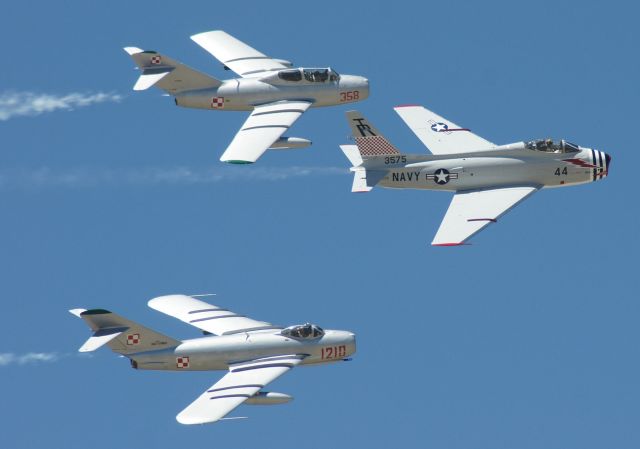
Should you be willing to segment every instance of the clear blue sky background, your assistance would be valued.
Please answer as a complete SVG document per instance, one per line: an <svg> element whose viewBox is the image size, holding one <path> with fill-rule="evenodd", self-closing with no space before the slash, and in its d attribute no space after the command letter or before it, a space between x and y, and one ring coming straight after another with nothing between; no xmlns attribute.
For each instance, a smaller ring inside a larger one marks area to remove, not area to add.
<svg viewBox="0 0 640 449"><path fill-rule="evenodd" d="M2 446L8 449L150 447L281 447L594 448L636 448L640 446L640 352L638 348L638 229L637 144L639 85L637 4L626 2L386 2L384 7L370 2L23 2L5 5L0 21L4 65L0 73L0 93L65 94L107 92L122 95L121 101L0 121L0 268L2 287L0 394ZM420 103L492 141L502 143L551 136L609 152L613 157L611 176L603 182L539 193L461 248L435 248L428 246L450 201L449 193L378 190L355 196L339 144L347 142L346 107L311 110L296 124L291 134L314 140L311 150L267 154L254 166L226 167L217 160L245 118L245 114L180 109L158 91L131 92L137 73L122 46L131 45L158 50L220 78L229 74L188 36L211 29L224 29L266 53L307 66L331 66L342 73L361 74L371 79L371 98L356 106L399 147L408 152L426 151L391 108L398 103ZM197 336L196 330L146 308L146 301L159 294L217 292L216 303L259 319L286 325L308 321L357 333L359 347L354 362L295 370L272 385L274 390L295 395L293 404L271 408L245 407L235 412L251 419L189 428L175 422L174 415L224 373L163 373L135 371L106 349L84 358L75 352L90 332L65 310L74 307L106 307L179 339ZM57 354L49 363L28 362L19 358L33 352Z"/></svg>

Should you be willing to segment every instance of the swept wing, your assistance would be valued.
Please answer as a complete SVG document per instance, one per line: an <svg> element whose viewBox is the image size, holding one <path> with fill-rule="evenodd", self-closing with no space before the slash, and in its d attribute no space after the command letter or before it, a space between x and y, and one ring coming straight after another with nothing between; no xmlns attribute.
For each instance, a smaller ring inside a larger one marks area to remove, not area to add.
<svg viewBox="0 0 640 449"><path fill-rule="evenodd" d="M222 335L268 329L283 329L268 322L255 320L220 307L212 305L194 297L183 295L169 295L155 298L148 302L149 307L173 317L202 330L217 335Z"/></svg>
<svg viewBox="0 0 640 449"><path fill-rule="evenodd" d="M504 214L538 190L538 187L526 186L463 191L456 192L452 200L445 216L431 245L440 246L451 246L460 245L490 224L495 222Z"/></svg>
<svg viewBox="0 0 640 449"><path fill-rule="evenodd" d="M253 163L286 132L301 115L313 104L307 101L279 101L256 106L252 112L221 157L221 161L233 163Z"/></svg>
<svg viewBox="0 0 640 449"><path fill-rule="evenodd" d="M496 145L480 137L473 133L467 128L463 128L448 120L421 106L415 105L409 105L405 106L399 106L394 108L407 125L433 154L439 155L444 154L461 153L488 150L496 147Z"/></svg>
<svg viewBox="0 0 640 449"><path fill-rule="evenodd" d="M221 62L225 66L232 70L242 77L252 77L261 76L265 72L283 69L288 67L286 65L267 56L225 32L220 30L198 33L190 38Z"/></svg>
<svg viewBox="0 0 640 449"><path fill-rule="evenodd" d="M230 365L228 373L176 416L177 421L183 424L197 424L212 423L218 421L255 394L266 385L281 376L295 366L302 362L304 355L293 354L256 359Z"/></svg>

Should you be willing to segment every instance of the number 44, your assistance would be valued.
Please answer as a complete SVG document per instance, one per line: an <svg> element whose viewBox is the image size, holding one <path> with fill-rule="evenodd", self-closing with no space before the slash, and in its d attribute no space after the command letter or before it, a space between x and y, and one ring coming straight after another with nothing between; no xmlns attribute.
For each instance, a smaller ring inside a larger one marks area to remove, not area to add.
<svg viewBox="0 0 640 449"><path fill-rule="evenodd" d="M562 172L560 168L556 168L555 172L553 173L557 176L564 175L568 175L567 167L564 167L562 170Z"/></svg>

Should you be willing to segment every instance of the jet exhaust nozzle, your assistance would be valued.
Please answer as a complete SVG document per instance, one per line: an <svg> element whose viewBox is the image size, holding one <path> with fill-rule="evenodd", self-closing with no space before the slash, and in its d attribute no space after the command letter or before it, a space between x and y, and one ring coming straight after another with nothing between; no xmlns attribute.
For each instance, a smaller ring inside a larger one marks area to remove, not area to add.
<svg viewBox="0 0 640 449"><path fill-rule="evenodd" d="M260 391L253 396L249 398L245 401L245 404L254 405L275 405L280 404L287 403L293 400L293 397L289 395L281 393L273 392Z"/></svg>

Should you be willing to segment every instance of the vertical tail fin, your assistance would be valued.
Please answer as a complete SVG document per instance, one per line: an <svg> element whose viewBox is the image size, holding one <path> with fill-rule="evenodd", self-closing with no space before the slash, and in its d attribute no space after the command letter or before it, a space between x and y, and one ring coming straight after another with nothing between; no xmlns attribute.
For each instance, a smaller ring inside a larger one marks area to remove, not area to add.
<svg viewBox="0 0 640 449"><path fill-rule="evenodd" d="M140 352L174 347L180 344L181 342L159 333L104 309L94 309L90 310L80 309L72 309L71 313L83 319L94 333L78 351L83 352L93 351L106 344L116 353L127 355Z"/></svg>
<svg viewBox="0 0 640 449"><path fill-rule="evenodd" d="M171 94L189 90L198 89L214 88L219 87L222 83L220 80L195 70L185 65L166 56L153 51L145 51L136 47L125 47L124 49L132 58L136 64L142 71L141 75L134 86L133 90L144 90L149 88L154 85L159 88Z"/></svg>
<svg viewBox="0 0 640 449"><path fill-rule="evenodd" d="M400 153L362 114L357 111L348 111L346 114L354 138L362 160L372 157L391 155L399 155Z"/></svg>
<svg viewBox="0 0 640 449"><path fill-rule="evenodd" d="M354 173L352 192L368 192L376 185L387 176L389 170L383 167L375 168L378 164L372 160L384 156L396 156L401 154L362 114L357 111L348 111L346 114L356 145L341 145L340 147L345 155L353 165L351 169ZM368 164L367 165L367 161L372 161Z"/></svg>

